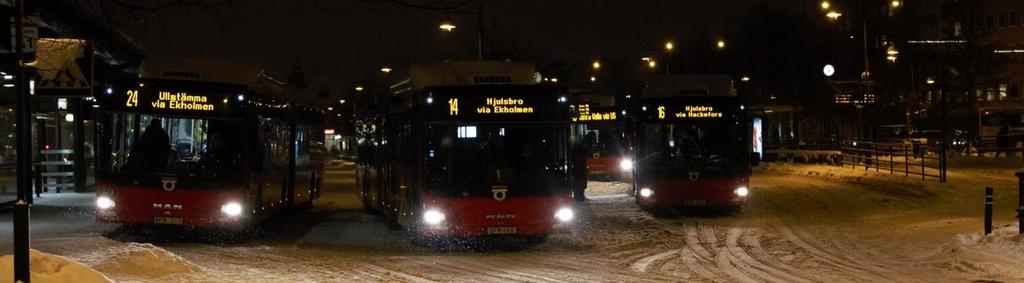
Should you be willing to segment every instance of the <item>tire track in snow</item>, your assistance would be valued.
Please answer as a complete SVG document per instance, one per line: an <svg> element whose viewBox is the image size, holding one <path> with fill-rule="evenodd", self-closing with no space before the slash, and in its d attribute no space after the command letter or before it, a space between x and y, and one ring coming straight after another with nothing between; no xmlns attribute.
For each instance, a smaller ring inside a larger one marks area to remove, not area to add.
<svg viewBox="0 0 1024 283"><path fill-rule="evenodd" d="M786 272L805 280L809 280L799 275L805 271L798 268L778 260L775 256L770 254L764 249L758 236L751 233L748 233L743 235L743 241L742 241L751 252L750 256L754 259L766 265L774 266L774 268L783 270Z"/></svg>
<svg viewBox="0 0 1024 283"><path fill-rule="evenodd" d="M701 268L691 268L691 270L706 270L706 272L697 273L706 279L718 282L724 281L729 277L724 273L724 270L719 269L715 262L715 254L701 244L698 228L698 223L695 223L691 226L686 226L690 229L684 229L685 237L685 243L689 254L693 255L694 262L698 264Z"/></svg>
<svg viewBox="0 0 1024 283"><path fill-rule="evenodd" d="M679 256L678 251L673 249L659 253L649 255L633 261L631 267L634 271L642 273L647 272L649 266L653 263L657 261L662 262L661 264L655 265L660 267L662 264Z"/></svg>
<svg viewBox="0 0 1024 283"><path fill-rule="evenodd" d="M702 246L709 250L715 250L714 261L719 269L724 272L726 276L741 282L748 282L754 283L759 282L738 269L740 268L732 264L732 259L723 243L719 243L714 226L702 226L698 223L695 223L695 229Z"/></svg>
<svg viewBox="0 0 1024 283"><path fill-rule="evenodd" d="M367 275L375 277L380 281L391 281L387 279L397 277L406 280L409 282L440 282L426 278L414 275L397 270L393 268L389 268L382 266L374 264L368 263L360 263L361 267L364 267L370 270L377 272L377 274L369 273Z"/></svg>
<svg viewBox="0 0 1024 283"><path fill-rule="evenodd" d="M769 264L756 259L749 254L749 250L739 245L739 238L751 230L744 228L728 228L726 242L726 249L732 258L737 259L734 262L741 270L753 275L769 281L784 282L807 282L812 282L797 275L775 267Z"/></svg>
<svg viewBox="0 0 1024 283"><path fill-rule="evenodd" d="M879 281L891 281L893 279L873 274L866 270L859 267L857 263L844 260L822 250L815 246L810 244L794 233L794 231L785 224L776 226L784 239L798 247L812 257L824 263L849 272L848 276L861 278L861 280L878 282Z"/></svg>

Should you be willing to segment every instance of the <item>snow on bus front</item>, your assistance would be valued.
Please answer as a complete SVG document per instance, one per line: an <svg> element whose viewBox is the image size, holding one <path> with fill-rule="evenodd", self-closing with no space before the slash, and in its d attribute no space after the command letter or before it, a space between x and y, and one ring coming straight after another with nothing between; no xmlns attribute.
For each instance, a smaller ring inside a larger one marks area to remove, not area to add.
<svg viewBox="0 0 1024 283"><path fill-rule="evenodd" d="M724 206L734 207L744 204L749 191L748 187L750 171L749 159L750 145L746 138L748 130L741 111L739 101L734 98L716 97L690 98L683 99L677 98L673 100L656 99L644 105L652 113L644 117L640 134L642 138L637 155L636 167L638 204L645 207Z"/></svg>
<svg viewBox="0 0 1024 283"><path fill-rule="evenodd" d="M240 141L242 122L233 120L192 118L124 113L107 113L102 138L110 143L104 144L98 166L96 216L99 221L132 224L164 224L190 226L210 226L241 227L244 223L243 159Z"/></svg>

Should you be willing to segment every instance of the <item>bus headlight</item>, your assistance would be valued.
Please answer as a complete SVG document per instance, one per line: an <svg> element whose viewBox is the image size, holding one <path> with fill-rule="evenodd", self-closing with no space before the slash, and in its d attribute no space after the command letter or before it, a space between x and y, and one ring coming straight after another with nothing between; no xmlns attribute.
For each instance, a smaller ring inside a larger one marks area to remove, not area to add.
<svg viewBox="0 0 1024 283"><path fill-rule="evenodd" d="M738 187L734 192L737 196L744 197L746 197L749 193L749 189L746 187Z"/></svg>
<svg viewBox="0 0 1024 283"><path fill-rule="evenodd" d="M652 190L649 188L642 188L639 193L640 196L646 198L651 197L653 194L653 190Z"/></svg>
<svg viewBox="0 0 1024 283"><path fill-rule="evenodd" d="M554 213L554 217L560 221L564 222L568 222L574 219L574 211L570 208L561 208Z"/></svg>
<svg viewBox="0 0 1024 283"><path fill-rule="evenodd" d="M432 225L438 225L442 223L446 218L445 214L437 210L427 210L424 214L423 219L425 223Z"/></svg>
<svg viewBox="0 0 1024 283"><path fill-rule="evenodd" d="M112 208L115 206L115 202L111 199L109 197L101 196L96 198L96 205L99 209L103 209L104 210Z"/></svg>
<svg viewBox="0 0 1024 283"><path fill-rule="evenodd" d="M224 205L220 208L220 211L225 215L233 217L241 215L242 211L242 207L239 203L235 202L231 202Z"/></svg>
<svg viewBox="0 0 1024 283"><path fill-rule="evenodd" d="M634 167L634 163L631 159L627 158L625 158L620 161L620 169L623 171L629 171L633 169Z"/></svg>

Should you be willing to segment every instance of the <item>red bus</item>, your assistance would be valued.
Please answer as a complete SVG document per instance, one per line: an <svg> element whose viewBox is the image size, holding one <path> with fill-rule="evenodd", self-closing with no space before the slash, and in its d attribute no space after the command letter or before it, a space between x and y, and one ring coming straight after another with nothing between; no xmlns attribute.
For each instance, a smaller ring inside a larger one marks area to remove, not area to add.
<svg viewBox="0 0 1024 283"><path fill-rule="evenodd" d="M259 220L291 208L309 208L321 192L323 172L323 115L321 111L300 106L248 91L245 86L208 82L146 79L136 81L111 84L97 98L97 115L96 218L102 222L129 224L165 224L189 227L212 227L244 230Z"/></svg>
<svg viewBox="0 0 1024 283"><path fill-rule="evenodd" d="M606 95L587 95L574 97L570 108L572 115L573 133L574 139L583 145L589 154L586 159L587 174L592 178L612 180L628 179L632 175L631 171L633 166L630 141L626 131L627 120L621 110L615 106L614 96Z"/></svg>
<svg viewBox="0 0 1024 283"><path fill-rule="evenodd" d="M567 142L569 131L567 91L559 87L534 84L532 66L505 62L450 62L434 65L413 67L410 80L396 86L383 113L364 115L359 128L357 178L365 209L381 212L390 226L410 230L421 239L509 235L542 240L551 233L567 232L574 216L568 184L568 163ZM515 70L527 70L520 76Z"/></svg>
<svg viewBox="0 0 1024 283"><path fill-rule="evenodd" d="M751 125L742 102L735 94L729 77L719 76L691 75L660 77L649 81L639 105L637 113L634 193L638 204L644 209L676 209L694 206L726 207L737 211L746 201L749 193L749 180L752 162L758 162L752 158Z"/></svg>

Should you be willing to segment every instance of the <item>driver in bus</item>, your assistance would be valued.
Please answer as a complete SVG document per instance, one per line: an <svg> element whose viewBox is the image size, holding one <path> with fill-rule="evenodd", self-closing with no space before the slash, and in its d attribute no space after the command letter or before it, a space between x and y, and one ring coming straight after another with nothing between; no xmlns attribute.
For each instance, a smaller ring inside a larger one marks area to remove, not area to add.
<svg viewBox="0 0 1024 283"><path fill-rule="evenodd" d="M695 137L696 133L696 129L690 128L683 128L682 131L676 131L676 133L673 144L675 147L672 151L672 155L676 158L692 159L699 158L701 151Z"/></svg>

